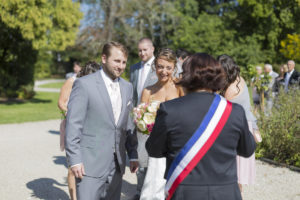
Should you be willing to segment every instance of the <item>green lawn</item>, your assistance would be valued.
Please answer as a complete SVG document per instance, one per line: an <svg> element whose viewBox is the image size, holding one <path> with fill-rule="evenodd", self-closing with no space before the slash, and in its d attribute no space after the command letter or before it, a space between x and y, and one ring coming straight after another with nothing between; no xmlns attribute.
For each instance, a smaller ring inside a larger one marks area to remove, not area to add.
<svg viewBox="0 0 300 200"><path fill-rule="evenodd" d="M64 83L65 82L59 82L55 83L50 83L38 86L41 88L59 88L60 89Z"/></svg>
<svg viewBox="0 0 300 200"><path fill-rule="evenodd" d="M34 121L39 121L53 119L58 119L61 117L60 112L57 106L57 102L59 97L59 93L41 92L37 92L34 99L23 102L11 101L5 101L7 102L0 101L0 124L15 123L27 122Z"/></svg>

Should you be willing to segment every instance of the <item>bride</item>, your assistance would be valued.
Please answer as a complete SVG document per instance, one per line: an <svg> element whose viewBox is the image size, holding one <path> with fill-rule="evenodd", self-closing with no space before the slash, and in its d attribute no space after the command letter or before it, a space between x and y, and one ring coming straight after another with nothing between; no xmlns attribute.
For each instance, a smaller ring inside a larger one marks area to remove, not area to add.
<svg viewBox="0 0 300 200"><path fill-rule="evenodd" d="M174 77L176 70L176 55L173 50L168 48L164 48L159 51L154 61L154 64L158 81L153 85L148 87L143 90L141 99L141 103L150 103L154 101L163 102L177 98L185 95L181 87L175 84L177 80ZM166 166L166 162L165 158L155 158L149 157L148 162L148 167L146 175L141 193L140 200L161 200L165 199L164 191L165 183L164 175Z"/></svg>

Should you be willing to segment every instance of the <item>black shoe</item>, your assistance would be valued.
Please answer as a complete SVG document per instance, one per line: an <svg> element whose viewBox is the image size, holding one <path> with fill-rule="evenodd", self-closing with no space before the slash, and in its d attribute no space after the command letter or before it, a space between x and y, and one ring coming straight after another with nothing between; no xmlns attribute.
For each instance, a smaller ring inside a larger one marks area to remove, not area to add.
<svg viewBox="0 0 300 200"><path fill-rule="evenodd" d="M137 194L130 200L140 200L140 196L141 195Z"/></svg>

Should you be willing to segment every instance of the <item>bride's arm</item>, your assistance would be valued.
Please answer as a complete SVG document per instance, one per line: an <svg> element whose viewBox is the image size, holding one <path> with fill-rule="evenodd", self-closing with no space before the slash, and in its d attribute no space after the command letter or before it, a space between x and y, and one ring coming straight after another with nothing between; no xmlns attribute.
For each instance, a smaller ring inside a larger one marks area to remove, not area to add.
<svg viewBox="0 0 300 200"><path fill-rule="evenodd" d="M141 99L141 103L149 103L150 95L150 89L149 91L146 87L144 90L143 88Z"/></svg>

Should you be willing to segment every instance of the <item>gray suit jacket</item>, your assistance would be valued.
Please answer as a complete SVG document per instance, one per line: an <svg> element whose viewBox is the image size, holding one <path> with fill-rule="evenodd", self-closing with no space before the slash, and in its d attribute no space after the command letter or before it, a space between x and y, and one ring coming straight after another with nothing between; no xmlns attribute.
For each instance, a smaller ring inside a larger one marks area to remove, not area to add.
<svg viewBox="0 0 300 200"><path fill-rule="evenodd" d="M275 82L276 77L278 77L278 73L277 73L273 71L272 71L271 75L270 73L271 78L270 82L268 86L268 87L271 91Z"/></svg>
<svg viewBox="0 0 300 200"><path fill-rule="evenodd" d="M136 106L140 103L141 94L138 94L137 88L138 90L139 75L139 71L141 68L141 62L135 64L130 67L130 82L132 83L133 87L133 105ZM144 84L143 89L156 83L158 80L155 70L151 69L150 72L149 72Z"/></svg>
<svg viewBox="0 0 300 200"><path fill-rule="evenodd" d="M110 98L100 71L97 72L83 77L76 80L73 86L68 106L66 130L66 152L68 163L71 166L80 163L84 164L86 175L93 177L100 177L108 172L110 165L114 158L114 151L122 173L124 173L126 156L125 149L126 147L129 158L133 159L137 159L137 139L133 132L134 125L128 113L132 110L132 96L133 92L132 85L128 82L121 78L119 82L122 100L122 108L117 126L115 123Z"/></svg>

